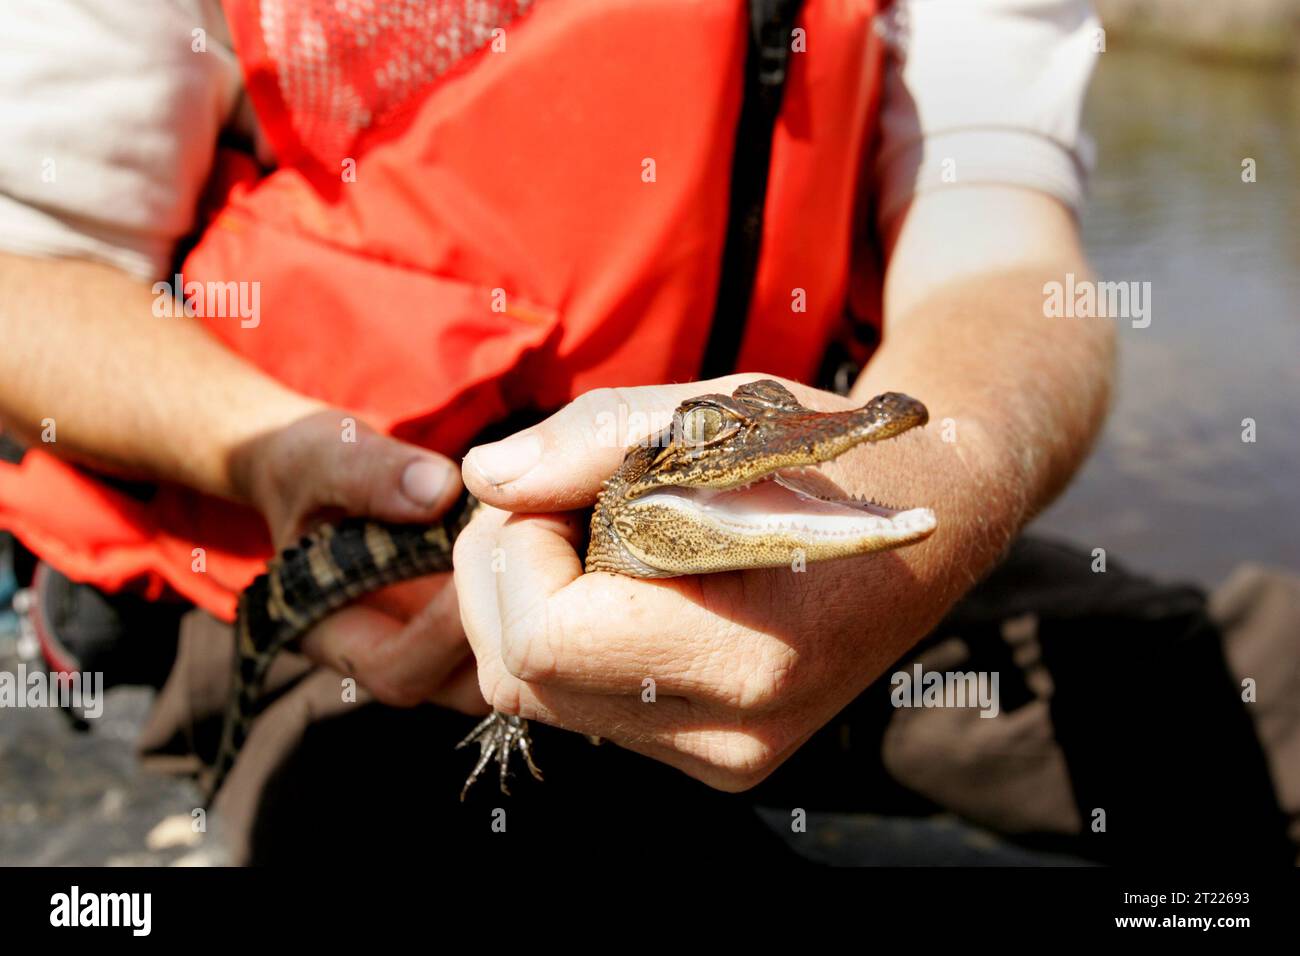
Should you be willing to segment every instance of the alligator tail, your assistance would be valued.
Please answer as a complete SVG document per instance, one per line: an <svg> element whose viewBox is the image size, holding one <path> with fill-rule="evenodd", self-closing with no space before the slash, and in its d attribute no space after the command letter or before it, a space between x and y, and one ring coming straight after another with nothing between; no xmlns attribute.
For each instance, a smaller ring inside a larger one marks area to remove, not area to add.
<svg viewBox="0 0 1300 956"><path fill-rule="evenodd" d="M371 592L408 579L451 570L453 538L468 519L472 501L454 509L454 524L400 525L355 518L324 526L303 537L297 546L281 553L241 595L235 625L235 659L219 749L206 781L206 801L209 806L231 770L257 713L268 671L279 651L296 642L325 617Z"/></svg>

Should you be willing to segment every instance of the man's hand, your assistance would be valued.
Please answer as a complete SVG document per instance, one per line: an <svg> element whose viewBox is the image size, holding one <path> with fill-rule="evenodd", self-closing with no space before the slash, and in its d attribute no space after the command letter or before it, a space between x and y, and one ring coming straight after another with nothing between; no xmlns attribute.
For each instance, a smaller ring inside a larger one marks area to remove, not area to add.
<svg viewBox="0 0 1300 956"><path fill-rule="evenodd" d="M461 490L458 468L445 457L377 433L342 410L325 408L258 438L232 455L231 472L237 494L263 512L277 549L289 547L317 520L353 514L393 522L434 522L455 502ZM450 573L396 584L330 616L303 639L302 649L311 659L351 676L384 703L408 707L428 700L475 714L485 709L474 680L473 662L463 634Z"/></svg>
<svg viewBox="0 0 1300 956"><path fill-rule="evenodd" d="M753 374L682 386L592 392L526 433L470 452L464 467L465 483L492 509L484 509L457 542L455 565L463 619L479 665L480 688L494 708L608 739L666 762L718 788L740 790L760 781L932 626L960 591L960 582L944 579L944 563L926 559L928 542L903 551L806 566L656 580L581 573L585 514L562 510L589 506L626 451L601 423L663 419L683 399L710 392L729 393L740 383L770 376ZM861 447L824 468L847 491L936 508L941 537L964 522L939 482L912 472L942 473L958 488L979 481L932 429L895 442ZM851 407L843 398L786 382L803 404L823 410Z"/></svg>
<svg viewBox="0 0 1300 956"><path fill-rule="evenodd" d="M43 449L104 471L153 480L167 480L257 507L266 518L277 547L289 545L314 516L348 513L396 521L434 521L461 489L456 467L442 457L377 434L358 422L356 443L342 441L345 413L287 388L221 345L196 321L156 319L152 288L113 268L74 260L43 260L0 254L0 418L15 435L33 440L47 418L59 422L59 440ZM354 676L384 702L405 705L430 700L471 712L483 711L448 574L399 585L326 620L303 643L314 659Z"/></svg>
<svg viewBox="0 0 1300 956"><path fill-rule="evenodd" d="M1113 362L1113 330L1106 320L1045 318L1042 289L1070 272L1090 279L1071 215L1053 199L1021 189L971 186L919 196L889 236L885 341L853 390L852 402L786 382L803 404L821 410L859 406L878 392L899 390L926 402L931 425L889 442L857 448L825 468L844 489L894 503L933 508L939 527L930 539L899 551L811 565L801 574L783 568L653 581L582 572L583 516L569 510L588 507L625 452L605 438L604 421L635 421L634 412L667 413L682 399L770 376L755 374L690 385L592 392L533 429L470 453L462 470L467 487L489 505L463 533L456 550L456 587L483 694L496 709L602 737L657 758L721 789L736 790L756 784L933 627L959 597L986 573L1025 523L1060 491L1083 459L1104 416Z"/></svg>

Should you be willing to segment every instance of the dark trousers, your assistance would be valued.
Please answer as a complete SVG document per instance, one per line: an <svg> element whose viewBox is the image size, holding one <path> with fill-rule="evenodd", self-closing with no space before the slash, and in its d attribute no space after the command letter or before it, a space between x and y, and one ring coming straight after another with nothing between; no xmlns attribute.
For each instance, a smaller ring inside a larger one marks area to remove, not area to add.
<svg viewBox="0 0 1300 956"><path fill-rule="evenodd" d="M462 857L520 862L541 851L553 858L790 863L799 860L756 816L753 806L913 814L946 810L1028 846L1104 862L1295 862L1300 830L1300 579L1255 569L1241 571L1210 599L1195 588L1156 584L1112 564L1104 574L1092 572L1090 554L1027 537L940 627L758 788L740 796L716 792L669 768L607 744L595 748L580 736L535 725L536 755L547 782L512 776L513 797L501 796L489 774L461 805L457 794L476 753L452 749L474 720L429 706L405 711L341 700L339 676L286 654L273 671L268 703L215 806L236 838L238 858L257 863ZM231 654L231 629L196 611L182 623L178 658L141 741L153 764L192 773L215 749ZM999 716L983 719L976 708L895 708L889 676L918 660L926 671L998 673ZM1255 700L1242 700L1245 678L1255 681Z"/></svg>

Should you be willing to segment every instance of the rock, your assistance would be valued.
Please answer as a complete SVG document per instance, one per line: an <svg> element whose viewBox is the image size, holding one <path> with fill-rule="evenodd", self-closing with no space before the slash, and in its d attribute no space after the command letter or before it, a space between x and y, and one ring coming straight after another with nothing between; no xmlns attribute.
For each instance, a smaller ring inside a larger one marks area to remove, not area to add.
<svg viewBox="0 0 1300 956"><path fill-rule="evenodd" d="M147 835L146 844L149 849L155 851L181 846L196 846L202 839L202 834L194 830L190 816L177 814L167 817L156 825Z"/></svg>

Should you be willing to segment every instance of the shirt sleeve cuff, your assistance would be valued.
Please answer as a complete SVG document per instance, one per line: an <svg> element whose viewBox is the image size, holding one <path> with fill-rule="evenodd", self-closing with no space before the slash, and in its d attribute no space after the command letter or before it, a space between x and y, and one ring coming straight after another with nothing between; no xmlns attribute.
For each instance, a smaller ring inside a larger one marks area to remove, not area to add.
<svg viewBox="0 0 1300 956"><path fill-rule="evenodd" d="M125 236L123 231L101 223L55 214L0 193L0 251L39 258L76 258L114 266L139 279L150 281L166 273L170 263L171 245L169 240L156 236Z"/></svg>
<svg viewBox="0 0 1300 956"><path fill-rule="evenodd" d="M1075 150L1042 134L1022 129L983 128L946 131L910 140L879 156L875 171L879 188L878 222L884 231L917 193L980 184L1008 185L1032 189L1051 195L1077 213L1085 199L1087 174L1091 165L1091 142L1083 137Z"/></svg>

